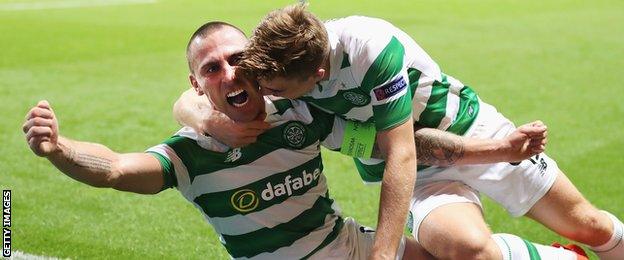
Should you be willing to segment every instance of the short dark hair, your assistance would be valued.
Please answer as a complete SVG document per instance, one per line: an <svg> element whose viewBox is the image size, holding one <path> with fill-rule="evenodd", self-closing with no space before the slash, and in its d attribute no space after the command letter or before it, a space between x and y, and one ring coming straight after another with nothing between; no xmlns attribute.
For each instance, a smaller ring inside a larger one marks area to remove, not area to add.
<svg viewBox="0 0 624 260"><path fill-rule="evenodd" d="M219 21L213 21L204 24L197 29L192 35L189 40L187 44L186 51L186 56L188 65L192 74L193 70L191 65L190 52L190 48L193 41L197 38L205 38L214 32L225 27L233 28L238 31L243 35L246 35L242 30L235 26L231 24L225 22Z"/></svg>

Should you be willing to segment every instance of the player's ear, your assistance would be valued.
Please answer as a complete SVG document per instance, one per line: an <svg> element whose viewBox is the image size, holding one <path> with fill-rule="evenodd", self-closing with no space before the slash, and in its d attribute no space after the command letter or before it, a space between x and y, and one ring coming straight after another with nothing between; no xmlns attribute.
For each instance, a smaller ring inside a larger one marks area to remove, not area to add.
<svg viewBox="0 0 624 260"><path fill-rule="evenodd" d="M191 72L189 75L189 80L191 85L196 92L198 96L204 95L204 93L200 86L199 85L195 77Z"/></svg>
<svg viewBox="0 0 624 260"><path fill-rule="evenodd" d="M322 68L318 68L314 74L313 76L315 80L316 81L320 81L325 77L326 71L326 70Z"/></svg>

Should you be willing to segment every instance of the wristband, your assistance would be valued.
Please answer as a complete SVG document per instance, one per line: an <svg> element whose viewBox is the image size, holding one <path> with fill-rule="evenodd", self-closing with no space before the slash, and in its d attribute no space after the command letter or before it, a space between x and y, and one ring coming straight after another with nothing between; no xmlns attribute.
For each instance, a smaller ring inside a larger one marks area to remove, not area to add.
<svg viewBox="0 0 624 260"><path fill-rule="evenodd" d="M367 159L371 157L374 143L375 143L376 131L374 123L363 123L355 121L347 121L344 136L340 153L353 157Z"/></svg>

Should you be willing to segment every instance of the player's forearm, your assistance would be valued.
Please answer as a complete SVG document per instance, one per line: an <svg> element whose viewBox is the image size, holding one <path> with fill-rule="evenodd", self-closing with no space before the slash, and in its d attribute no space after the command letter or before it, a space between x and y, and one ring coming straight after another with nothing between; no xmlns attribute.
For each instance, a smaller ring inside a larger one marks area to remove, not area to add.
<svg viewBox="0 0 624 260"><path fill-rule="evenodd" d="M390 130L383 131L379 133L379 143L381 151L386 155L386 164L381 189L377 231L373 247L373 256L384 256L393 258L400 241L408 212L409 205L416 179L416 154L414 141L412 137L413 129L411 119L409 121Z"/></svg>
<svg viewBox="0 0 624 260"><path fill-rule="evenodd" d="M415 142L419 157L419 163L424 165L445 166L458 165L477 164L494 163L504 161L503 143L501 140L489 139L479 139L460 136L451 133L436 129L428 128L420 128L415 133Z"/></svg>
<svg viewBox="0 0 624 260"><path fill-rule="evenodd" d="M96 187L115 187L118 175L116 164L119 159L119 155L108 148L99 144L75 141L63 137L59 137L58 144L59 150L47 156L47 159L57 168L69 177L89 185Z"/></svg>
<svg viewBox="0 0 624 260"><path fill-rule="evenodd" d="M422 128L415 130L414 135L419 164L435 166L444 166L495 163L505 161L503 150L504 146L502 140L468 138L444 131L431 128ZM372 157L375 158L384 158L383 154L375 144Z"/></svg>
<svg viewBox="0 0 624 260"><path fill-rule="evenodd" d="M390 254L394 254L402 236L407 214L409 209L409 204L414 184L416 180L416 167L415 154L406 152L403 155L395 156L390 155L387 161L386 168L382 182L380 198L380 205L377 232L374 245L373 250L378 252L385 251Z"/></svg>
<svg viewBox="0 0 624 260"><path fill-rule="evenodd" d="M198 96L193 90L187 90L179 98L174 105L173 112L174 117L178 123L182 125L189 126L197 130L201 129L202 116L206 114L211 108L206 98L202 96Z"/></svg>
<svg viewBox="0 0 624 260"><path fill-rule="evenodd" d="M396 167L387 167L382 183L380 199L380 207L378 219L378 230L373 249L387 251L395 254L402 235L409 207L409 203L415 181L416 166L414 161L409 162L404 160L403 162L395 163L388 162L387 166L396 165ZM390 248L385 247L390 246Z"/></svg>

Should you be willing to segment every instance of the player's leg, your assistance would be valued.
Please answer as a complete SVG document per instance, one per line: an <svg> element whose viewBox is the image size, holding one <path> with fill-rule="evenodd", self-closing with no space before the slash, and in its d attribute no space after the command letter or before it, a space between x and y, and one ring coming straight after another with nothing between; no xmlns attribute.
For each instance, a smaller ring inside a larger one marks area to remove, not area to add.
<svg viewBox="0 0 624 260"><path fill-rule="evenodd" d="M573 260L586 259L581 255L565 249L533 243L520 237L510 234L491 234L482 218L480 209L473 203L454 203L436 209L427 217L421 226L419 236L425 248L438 258L445 259L492 259L513 260L536 259L550 259ZM454 216L451 221L446 217Z"/></svg>
<svg viewBox="0 0 624 260"><path fill-rule="evenodd" d="M437 258L448 259L535 259L530 256L539 256L545 259L551 259L555 256L559 259L577 259L576 253L562 249L532 243L513 235L505 234L492 235L483 218L478 194L471 188L461 182L451 181L441 181L417 186L410 210L410 221L409 226L418 242L429 252Z"/></svg>
<svg viewBox="0 0 624 260"><path fill-rule="evenodd" d="M498 233L492 236L498 245L502 253L502 260L527 259L557 259L586 260L587 256L583 250L579 247L577 247L580 254L574 251L561 247L546 246L530 242L515 235Z"/></svg>
<svg viewBox="0 0 624 260"><path fill-rule="evenodd" d="M522 216L531 211L530 216L560 234L580 242L589 244L595 252L604 259L624 259L624 243L622 239L622 226L621 221L600 212L585 200L578 191L560 171L555 161L543 153L518 164L500 163L488 165L460 166L447 169L438 174L431 175L433 179L445 179L462 181L479 191L487 195L506 208L512 216ZM465 135L475 138L502 138L513 132L515 128L512 123L501 114L497 112L495 108L485 103L480 103L481 109L473 126Z"/></svg>
<svg viewBox="0 0 624 260"><path fill-rule="evenodd" d="M345 218L343 224L344 224L338 236L328 245L311 256L309 259L328 260L328 259L343 260L347 259L352 260L364 260L369 259L373 244L375 233L374 229L361 225L351 218ZM423 248L412 239L403 238L397 250L397 255L396 259L434 259L431 255L426 252Z"/></svg>
<svg viewBox="0 0 624 260"><path fill-rule="evenodd" d="M570 182L559 169L555 161L545 154L541 154L516 165L502 163L487 165L457 167L464 182L487 195L506 208L512 216L521 216L526 214L561 235L579 242L587 244L603 259L624 259L624 243L622 239L622 222L598 210L590 204Z"/></svg>
<svg viewBox="0 0 624 260"><path fill-rule="evenodd" d="M604 259L624 259L624 242L622 242L622 225L620 221L599 211L587 201L560 171L555 161L543 153L517 165L502 163L476 166L456 167L461 174L454 174L446 178L460 180L490 197L506 208L511 215L516 216L524 215L531 210L529 215L561 235L592 246L595 252ZM514 125L493 107L485 103L481 103L481 109L473 128L466 135L471 137L482 138L502 138L515 130ZM608 258L611 254L616 258Z"/></svg>
<svg viewBox="0 0 624 260"><path fill-rule="evenodd" d="M410 215L408 219L408 228L418 243L436 258L449 259L500 259L500 253L495 242L491 238L491 233L484 221L482 214L480 201L478 193L464 183L456 181L436 181L429 183L420 183L415 187L410 207Z"/></svg>
<svg viewBox="0 0 624 260"><path fill-rule="evenodd" d="M446 259L502 259L500 251L495 241L491 238L491 234L482 217L480 208L476 205L472 203L453 203L439 207L434 210L423 220L418 231L418 239L424 248L437 258Z"/></svg>
<svg viewBox="0 0 624 260"><path fill-rule="evenodd" d="M419 259L435 259L432 255L423 248L415 239L409 238L405 238L405 249L403 253L402 259L406 260Z"/></svg>
<svg viewBox="0 0 624 260"><path fill-rule="evenodd" d="M528 211L527 216L531 217L561 235L573 240L589 245L594 252L602 259L624 259L624 243L622 235L624 230L623 223L614 216L599 210L589 203L563 173L560 170L552 188Z"/></svg>
<svg viewBox="0 0 624 260"><path fill-rule="evenodd" d="M579 255L575 252L560 248L534 243L512 234L491 234L480 215L481 211L474 203L454 203L436 209L427 217L421 226L419 236L425 248L438 258L445 259L500 259L504 260L545 259L575 260L586 259L583 255ZM453 216L452 221L446 217Z"/></svg>

